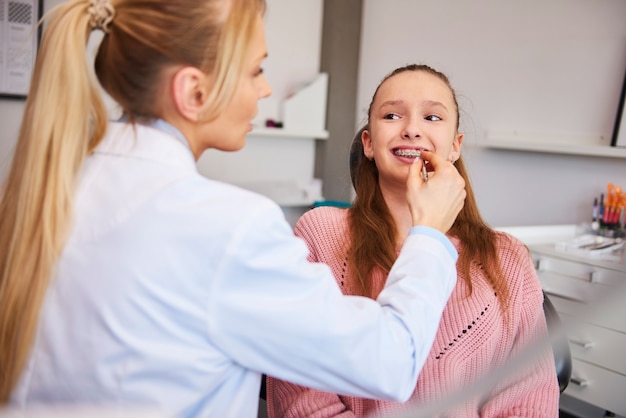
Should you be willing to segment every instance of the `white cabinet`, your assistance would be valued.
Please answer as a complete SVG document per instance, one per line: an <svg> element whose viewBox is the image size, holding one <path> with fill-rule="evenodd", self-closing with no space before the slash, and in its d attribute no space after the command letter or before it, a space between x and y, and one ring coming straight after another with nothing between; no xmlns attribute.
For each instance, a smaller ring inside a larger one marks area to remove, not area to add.
<svg viewBox="0 0 626 418"><path fill-rule="evenodd" d="M559 313L568 333L573 359L572 378L564 394L620 415L626 415L626 261L608 261L587 257L578 256L555 250L554 244L538 244L529 246L536 264L538 275L543 287Z"/></svg>

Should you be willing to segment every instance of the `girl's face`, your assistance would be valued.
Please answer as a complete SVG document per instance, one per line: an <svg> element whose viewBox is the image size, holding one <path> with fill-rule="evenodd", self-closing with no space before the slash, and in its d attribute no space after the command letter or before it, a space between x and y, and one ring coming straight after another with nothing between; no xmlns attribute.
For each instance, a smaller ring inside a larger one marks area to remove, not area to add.
<svg viewBox="0 0 626 418"><path fill-rule="evenodd" d="M235 151L241 149L245 144L246 136L252 128L252 121L258 113L258 100L267 97L271 94L271 88L263 73L261 64L267 56L267 49L264 30L264 22L259 14L255 24L254 33L244 60L244 71L237 85L233 98L222 113L206 127L207 137L211 139L211 143L205 148L213 148L224 151Z"/></svg>
<svg viewBox="0 0 626 418"><path fill-rule="evenodd" d="M405 185L409 166L414 160L415 152L425 149L436 153L446 159L453 161L459 158L463 135L457 132L458 113L451 90L441 79L424 71L404 71L385 80L379 88L372 104L369 120L369 130L363 131L362 139L366 158L374 158L379 174L379 181L382 187L386 184Z"/></svg>

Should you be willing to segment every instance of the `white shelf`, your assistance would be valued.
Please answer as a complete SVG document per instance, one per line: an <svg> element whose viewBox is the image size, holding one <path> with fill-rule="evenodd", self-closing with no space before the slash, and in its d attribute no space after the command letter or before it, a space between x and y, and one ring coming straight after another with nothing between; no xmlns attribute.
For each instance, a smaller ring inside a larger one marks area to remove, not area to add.
<svg viewBox="0 0 626 418"><path fill-rule="evenodd" d="M296 208L301 207L312 207L315 203L318 200L307 200L305 199L301 200L279 199L273 199L279 206L288 208L292 207Z"/></svg>
<svg viewBox="0 0 626 418"><path fill-rule="evenodd" d="M577 225L573 224L561 224L559 225L542 225L520 226L509 226L495 227L494 229L508 233L517 238L525 244L528 245L532 245L548 243L553 243L558 241L571 239L575 237L577 233Z"/></svg>
<svg viewBox="0 0 626 418"><path fill-rule="evenodd" d="M281 138L304 139L317 139L324 140L328 138L329 134L327 130L311 131L297 131L280 128L265 128L256 127L248 134L252 137L272 137Z"/></svg>
<svg viewBox="0 0 626 418"><path fill-rule="evenodd" d="M566 135L556 136L555 135L549 136L538 134L525 134L521 135L516 133L502 132L488 132L485 138L479 142L479 145L487 148L520 151L550 153L570 155L579 155L618 158L626 158L626 148L616 147L610 146L603 137Z"/></svg>
<svg viewBox="0 0 626 418"><path fill-rule="evenodd" d="M318 179L313 179L305 181L284 180L248 181L235 183L241 187L253 191L266 196L273 200L281 206L286 207L302 207L311 206L317 201L323 200L322 194L322 182Z"/></svg>

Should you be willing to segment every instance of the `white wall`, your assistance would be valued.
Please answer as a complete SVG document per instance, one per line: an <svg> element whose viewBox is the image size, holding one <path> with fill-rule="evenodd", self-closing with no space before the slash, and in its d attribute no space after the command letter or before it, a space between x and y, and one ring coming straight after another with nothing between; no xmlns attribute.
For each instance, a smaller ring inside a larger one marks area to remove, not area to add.
<svg viewBox="0 0 626 418"><path fill-rule="evenodd" d="M430 2L411 0L364 0L364 6L357 114L363 121L372 91L384 75L397 66L412 62L428 63L446 73L458 91L466 135L465 156L481 210L487 221L495 226L565 223L580 223L590 217L592 200L611 182L626 188L626 159L598 158L482 149L475 145L487 129L494 129L610 136L617 108L618 96L626 66L626 0L519 0L515 1L475 0L468 2L445 0ZM274 89L273 96L261 102L257 120L260 124L267 118L281 119L281 101L300 84L311 79L319 69L322 0L268 0L266 23L269 57L265 66L266 74ZM23 101L0 99L0 180L8 166L23 109ZM44 0L45 10L62 1Z"/></svg>
<svg viewBox="0 0 626 418"><path fill-rule="evenodd" d="M0 98L0 182L2 182L8 171L15 146L15 144L23 114L25 101L21 99L10 99ZM62 0L44 0L44 5L43 14L54 6L62 2Z"/></svg>
<svg viewBox="0 0 626 418"><path fill-rule="evenodd" d="M273 90L272 95L260 102L257 120L259 124L263 124L266 119L282 120L282 104L285 98L303 85L313 80L319 71L320 65L321 33L322 28L323 6L323 0L267 0L267 9L265 17L266 39L268 47L268 57L263 66L265 75Z"/></svg>
<svg viewBox="0 0 626 418"><path fill-rule="evenodd" d="M0 181L2 181L7 174L12 156L14 151L15 143L19 128L19 124L21 120L24 107L24 102L20 100L12 100L0 98Z"/></svg>
<svg viewBox="0 0 626 418"><path fill-rule="evenodd" d="M323 0L267 0L267 9L265 17L266 39L268 50L268 56L263 65L265 75L273 90L271 96L260 101L258 114L253 123L263 129L266 119L284 122L283 107L286 98L317 77L320 65ZM248 136L244 149L234 153L208 149L198 161L199 172L210 178L240 185L267 195L282 204L303 200L302 196L314 176L315 140L312 136L308 139L290 137L252 134ZM291 132L298 131L298 126L286 126ZM320 126L318 132L323 131L324 126Z"/></svg>
<svg viewBox="0 0 626 418"><path fill-rule="evenodd" d="M610 142L626 63L626 0L520 0L516 1L484 0L463 1L443 0L432 2L409 0L364 0L364 8L357 110L357 119L363 122L373 91L384 75L398 66L414 62L429 64L448 75L459 96L463 129L466 134L464 154L482 214L491 225L538 225L558 223L577 223L590 220L592 199L604 191L609 181L626 189L626 159L582 157L524 152L488 150L475 146L488 129L549 134L566 134L602 136Z"/></svg>
<svg viewBox="0 0 626 418"><path fill-rule="evenodd" d="M282 103L287 96L295 91L302 85L312 80L319 72L323 4L322 0L267 0L267 8L265 19L269 57L264 64L265 74L273 89L272 96L260 102L258 115L255 124L263 125L265 120L269 118L276 120L282 120ZM24 108L24 100L10 100L0 98L0 170L0 181L4 178L9 166ZM63 0L44 0L44 11L48 11Z"/></svg>

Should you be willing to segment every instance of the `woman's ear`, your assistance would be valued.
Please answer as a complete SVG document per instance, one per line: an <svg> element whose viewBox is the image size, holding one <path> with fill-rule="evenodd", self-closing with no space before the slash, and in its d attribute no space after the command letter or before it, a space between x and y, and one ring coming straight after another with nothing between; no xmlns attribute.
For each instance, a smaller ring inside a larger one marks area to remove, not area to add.
<svg viewBox="0 0 626 418"><path fill-rule="evenodd" d="M202 119L202 115L207 97L207 76L199 69L191 66L181 67L173 76L171 85L172 91L172 96L175 108L180 115L184 118L191 121L196 122Z"/></svg>

